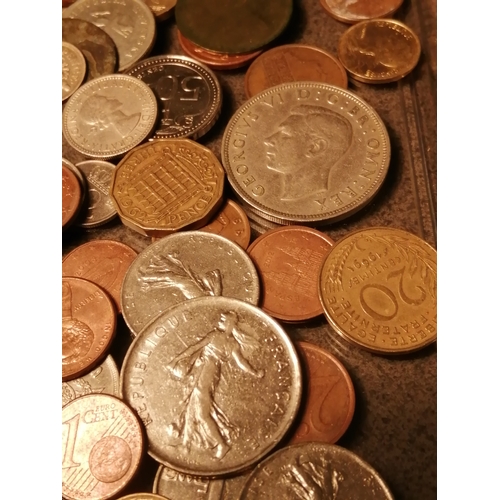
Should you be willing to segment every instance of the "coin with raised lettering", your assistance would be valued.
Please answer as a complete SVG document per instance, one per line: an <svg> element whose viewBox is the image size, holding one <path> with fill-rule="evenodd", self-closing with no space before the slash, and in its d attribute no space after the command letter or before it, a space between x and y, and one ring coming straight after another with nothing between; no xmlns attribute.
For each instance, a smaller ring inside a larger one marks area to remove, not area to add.
<svg viewBox="0 0 500 500"><path fill-rule="evenodd" d="M71 44L63 41L62 44L62 99L63 101L69 98L79 87L85 78L86 70L86 62L84 56L78 48Z"/></svg>
<svg viewBox="0 0 500 500"><path fill-rule="evenodd" d="M345 23L352 24L371 19L389 17L402 5L403 0L378 0L375 2L372 0L320 0L322 7L334 18Z"/></svg>
<svg viewBox="0 0 500 500"><path fill-rule="evenodd" d="M146 4L150 8L154 15L156 20L161 22L167 19L173 15L177 1L178 0L144 0Z"/></svg>
<svg viewBox="0 0 500 500"><path fill-rule="evenodd" d="M144 442L140 422L132 410L124 403L114 396L102 394L89 394L73 400L62 408L62 496L68 500L105 500L115 495L127 485L137 471L143 454Z"/></svg>
<svg viewBox="0 0 500 500"><path fill-rule="evenodd" d="M82 205L82 189L78 179L72 170L62 162L62 229L65 230L74 222Z"/></svg>
<svg viewBox="0 0 500 500"><path fill-rule="evenodd" d="M145 327L132 344L124 361L121 374L122 398L137 411L145 426L149 444L148 453L159 462L181 472L193 475L213 477L233 473L250 467L273 449L285 434L298 411L302 386L299 362L292 342L279 324L255 306L233 298L209 296L185 301L171 308Z"/></svg>
<svg viewBox="0 0 500 500"><path fill-rule="evenodd" d="M437 254L435 249L418 237L400 229L379 227L356 231L339 240L324 260L320 276L320 298L328 321L336 333L353 344L378 354L401 354L415 351L435 342L437 338Z"/></svg>

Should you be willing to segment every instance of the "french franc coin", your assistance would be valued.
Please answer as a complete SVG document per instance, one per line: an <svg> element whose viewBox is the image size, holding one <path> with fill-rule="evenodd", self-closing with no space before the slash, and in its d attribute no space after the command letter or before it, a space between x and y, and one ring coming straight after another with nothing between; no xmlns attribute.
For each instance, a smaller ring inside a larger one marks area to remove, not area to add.
<svg viewBox="0 0 500 500"><path fill-rule="evenodd" d="M221 158L230 183L236 194L247 207L250 218L253 211L262 217L278 224L291 224L318 225L336 222L353 214L370 202L379 190L388 171L390 156L389 136L381 119L372 107L352 92L325 83L307 82L294 82L275 86L256 95L239 108L227 125L222 141Z"/></svg>
<svg viewBox="0 0 500 500"><path fill-rule="evenodd" d="M248 468L268 454L284 436L296 416L300 402L302 387L299 361L293 344L280 325L257 307L236 299L225 297L204 297L183 302L171 308L144 328L131 346L124 361L121 374L121 391L123 399L135 409L144 423L149 444L148 453L160 463L187 474L213 477L237 472Z"/></svg>
<svg viewBox="0 0 500 500"><path fill-rule="evenodd" d="M223 236L197 231L187 231L170 235L155 242L141 252L130 266L124 279L121 292L122 315L133 335L137 335L150 321L170 307L183 301L206 296L223 296L236 298L257 305L260 293L259 280L255 266L246 252L239 246Z"/></svg>

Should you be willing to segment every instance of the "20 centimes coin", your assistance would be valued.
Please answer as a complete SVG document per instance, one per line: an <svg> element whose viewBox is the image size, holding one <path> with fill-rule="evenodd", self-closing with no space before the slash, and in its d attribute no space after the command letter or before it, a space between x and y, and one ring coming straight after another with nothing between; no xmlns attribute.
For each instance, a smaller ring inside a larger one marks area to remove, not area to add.
<svg viewBox="0 0 500 500"><path fill-rule="evenodd" d="M333 500L368 499L373 500L394 500L393 496L378 472L366 462L349 450L332 444L310 442L293 445L275 452L257 466L246 483L239 500L265 500L284 499Z"/></svg>
<svg viewBox="0 0 500 500"><path fill-rule="evenodd" d="M146 4L152 11L156 20L160 22L165 20L172 16L174 12L177 0L144 0Z"/></svg>
<svg viewBox="0 0 500 500"><path fill-rule="evenodd" d="M62 162L62 229L63 231L69 227L75 220L82 205L82 189L78 179L72 170Z"/></svg>
<svg viewBox="0 0 500 500"><path fill-rule="evenodd" d="M106 355L115 334L116 324L116 313L112 301L100 287L93 283L84 279L72 277L62 277L62 380L65 382L79 377L90 371L101 362Z"/></svg>
<svg viewBox="0 0 500 500"><path fill-rule="evenodd" d="M280 325L257 307L236 299L225 297L204 297L183 302L165 312L143 329L131 346L124 361L121 376L122 397L138 412L146 428L149 446L148 453L159 462L181 472L193 475L214 477L246 469L270 452L286 433L298 410L302 386L299 361L292 343Z"/></svg>
<svg viewBox="0 0 500 500"><path fill-rule="evenodd" d="M273 48L261 54L251 65L248 69L245 76L245 94L248 99L262 91L279 84L297 81L311 81L328 83L346 89L348 85L347 73L338 59L324 50L312 46L297 44L289 44Z"/></svg>
<svg viewBox="0 0 500 500"><path fill-rule="evenodd" d="M83 377L62 383L62 407L77 398L90 394L108 394L119 397L119 373L116 365L112 357L108 355L102 364Z"/></svg>
<svg viewBox="0 0 500 500"><path fill-rule="evenodd" d="M147 85L135 78L125 75L114 74L97 78L83 85L70 98L63 112L63 134L70 145L76 150L86 156L99 159L108 159L122 155L145 140L152 132L157 118L158 108L155 95Z"/></svg>
<svg viewBox="0 0 500 500"><path fill-rule="evenodd" d="M62 100L64 101L70 97L78 88L84 80L86 72L86 62L84 57L78 48L71 44L63 41L62 44Z"/></svg>
<svg viewBox="0 0 500 500"><path fill-rule="evenodd" d="M325 83L307 82L295 82L283 84L261 92L246 102L233 116L227 126L222 140L221 157L231 185L239 198L262 217L280 224L318 225L335 222L355 213L371 201L380 188L388 170L390 157L390 143L386 128L378 114L364 101L353 93Z"/></svg>
<svg viewBox="0 0 500 500"><path fill-rule="evenodd" d="M260 305L265 312L274 317L288 322L305 321L323 314L323 309L319 300L318 287L320 269L324 258L329 252L334 244L333 240L326 235L314 229L302 226L287 226L265 232L254 241L247 251L255 264L261 280L262 292L262 299Z"/></svg>
<svg viewBox="0 0 500 500"><path fill-rule="evenodd" d="M260 293L259 278L253 262L244 250L235 243L222 236L196 231L187 231L168 236L155 242L141 252L129 268L123 281L121 297L123 317L133 335L137 335L150 321L170 307L184 301L206 296L223 296L236 298L257 305Z"/></svg>
<svg viewBox="0 0 500 500"><path fill-rule="evenodd" d="M352 24L371 19L388 17L394 13L402 4L404 0L380 0L376 2L369 0L320 0L322 7L334 18L345 23Z"/></svg>
<svg viewBox="0 0 500 500"><path fill-rule="evenodd" d="M101 239L102 240L93 240L79 246L70 252L62 261L62 275L83 278L96 284L106 291L112 298L118 312L121 313L121 304L120 297L122 284L126 273L131 264L137 256L137 252L127 245L117 241Z"/></svg>
<svg viewBox="0 0 500 500"><path fill-rule="evenodd" d="M437 341L437 254L434 248L413 234L395 228L371 228L353 232L338 242L324 261L320 277L320 297L328 322L340 336L358 346L378 354L401 354L415 351Z"/></svg>
<svg viewBox="0 0 500 500"><path fill-rule="evenodd" d="M362 82L376 84L394 82L409 74L416 66L420 57L421 47L417 35L407 26L399 21L387 19L376 19L359 23L349 28L342 36L339 42L338 55L340 60L351 77Z"/></svg>
<svg viewBox="0 0 500 500"><path fill-rule="evenodd" d="M62 448L63 452L62 471L62 496L68 500L105 500L116 495L128 484L138 469L143 454L144 442L140 421L126 404L114 396L102 394L90 394L72 401L62 408Z"/></svg>
<svg viewBox="0 0 500 500"><path fill-rule="evenodd" d="M159 113L159 122L154 134L154 138L180 138L189 137L194 140L202 136L213 126L220 114L222 102L222 93L218 79L210 69L196 60L183 56L166 55L153 57L139 62L128 70L127 74L140 80L149 86L155 94L160 104Z"/></svg>

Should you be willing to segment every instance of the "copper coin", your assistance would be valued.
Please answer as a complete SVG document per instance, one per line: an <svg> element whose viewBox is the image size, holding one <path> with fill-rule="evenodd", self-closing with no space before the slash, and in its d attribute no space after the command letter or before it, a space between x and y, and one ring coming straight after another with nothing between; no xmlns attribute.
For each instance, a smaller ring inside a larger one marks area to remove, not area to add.
<svg viewBox="0 0 500 500"><path fill-rule="evenodd" d="M323 311L319 298L318 287L320 268L325 255L329 253L334 242L325 234L311 228L300 226L286 226L269 231L257 238L247 250L258 270L263 291L261 305L262 309L271 316L288 322L304 321L320 315Z"/></svg>
<svg viewBox="0 0 500 500"><path fill-rule="evenodd" d="M116 312L112 301L104 291L97 285L87 280L73 277L62 277L62 380L67 381L78 377L88 372L105 357L115 333L116 323Z"/></svg>
<svg viewBox="0 0 500 500"><path fill-rule="evenodd" d="M248 99L260 92L274 86L284 83L299 81L311 81L327 83L346 89L348 85L348 79L346 71L338 59L327 52L316 47L298 44L291 44L276 47L261 54L249 67L245 76L245 92Z"/></svg>
<svg viewBox="0 0 500 500"><path fill-rule="evenodd" d="M298 418L298 425L287 445L312 441L335 444L347 430L352 420L355 407L355 395L353 383L346 369L338 359L327 351L313 344L301 341L295 343L302 365L304 377L307 386L303 395L304 402Z"/></svg>
<svg viewBox="0 0 500 500"><path fill-rule="evenodd" d="M67 404L62 411L62 440L63 450L62 473L62 496L69 500L104 500L113 496L124 488L131 480L138 468L143 453L144 443L141 426L138 419L130 408L118 398L103 394L94 394L81 397Z"/></svg>
<svg viewBox="0 0 500 500"><path fill-rule="evenodd" d="M130 265L137 255L137 252L128 246L117 241L109 240L93 240L76 248L65 257L62 264L62 272L63 276L70 276L83 278L98 285L106 291L112 298L119 313L121 313L120 296L122 283L125 275Z"/></svg>
<svg viewBox="0 0 500 500"><path fill-rule="evenodd" d="M375 1L371 0L320 0L322 7L334 18L344 23L353 24L361 21L378 18L387 17L394 13L402 4L404 0L379 0Z"/></svg>
<svg viewBox="0 0 500 500"><path fill-rule="evenodd" d="M239 68L248 64L261 54L263 50L259 50L244 54L229 54L214 52L201 47L192 42L182 35L180 31L177 31L178 39L182 49L187 55L203 63L212 69L227 70Z"/></svg>
<svg viewBox="0 0 500 500"><path fill-rule="evenodd" d="M81 206L82 198L82 191L79 180L73 172L63 163L62 166L62 228L63 230L70 226L75 219Z"/></svg>

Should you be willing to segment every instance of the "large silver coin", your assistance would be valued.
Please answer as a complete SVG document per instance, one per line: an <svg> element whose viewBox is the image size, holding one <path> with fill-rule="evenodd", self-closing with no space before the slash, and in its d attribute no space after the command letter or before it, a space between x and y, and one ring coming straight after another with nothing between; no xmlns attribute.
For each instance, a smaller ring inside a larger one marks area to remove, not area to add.
<svg viewBox="0 0 500 500"><path fill-rule="evenodd" d="M145 425L149 446L148 453L159 462L181 472L198 476L217 476L244 470L261 459L275 447L289 428L298 410L302 388L300 365L293 344L279 324L257 307L236 299L224 297L204 297L186 301L170 309L147 326L132 344L123 363L120 388L123 399L137 412Z"/></svg>
<svg viewBox="0 0 500 500"><path fill-rule="evenodd" d="M352 214L367 204L377 193L387 173L390 159L390 146L388 134L380 117L368 104L351 92L328 84L309 82L294 82L280 85L259 93L244 104L232 117L223 135L221 156L230 183L239 198L261 216L276 223L317 225L335 222Z"/></svg>

